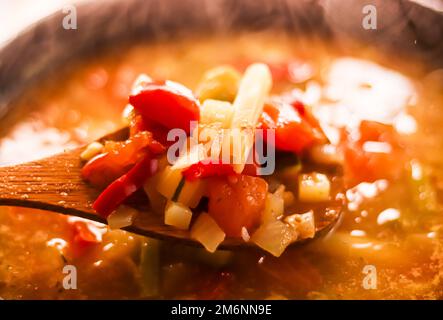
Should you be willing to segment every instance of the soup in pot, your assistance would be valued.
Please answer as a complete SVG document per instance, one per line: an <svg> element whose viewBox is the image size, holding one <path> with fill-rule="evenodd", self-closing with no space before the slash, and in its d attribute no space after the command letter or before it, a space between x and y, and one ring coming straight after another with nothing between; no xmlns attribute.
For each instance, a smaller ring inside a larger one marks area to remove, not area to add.
<svg viewBox="0 0 443 320"><path fill-rule="evenodd" d="M91 141L123 126L122 112L127 104L133 83L141 73L159 81L168 79L181 83L195 92L201 88L205 72L222 64L243 73L248 65L259 63L268 65L273 83L271 95L294 99L309 108L328 141L327 145L310 149L310 156L320 163L339 162L344 180L343 189L336 195L341 201L342 216L330 232L307 243L289 247L277 254L271 250L228 251L220 250L211 253L204 249L143 237L83 219L42 211L11 207L0 207L0 297L7 299L121 299L129 298L206 299L438 299L443 297L443 173L441 169L443 136L439 128L443 119L442 70L430 71L419 62L406 59L396 59L356 44L351 51L324 42L272 34L246 34L228 37L187 39L135 45L101 53L94 57L73 62L27 90L2 122L0 146L0 164L5 165L41 158ZM76 287L66 287L66 275L76 269ZM281 183L271 176L266 179L270 189ZM286 194L285 201L292 201L293 194Z"/></svg>

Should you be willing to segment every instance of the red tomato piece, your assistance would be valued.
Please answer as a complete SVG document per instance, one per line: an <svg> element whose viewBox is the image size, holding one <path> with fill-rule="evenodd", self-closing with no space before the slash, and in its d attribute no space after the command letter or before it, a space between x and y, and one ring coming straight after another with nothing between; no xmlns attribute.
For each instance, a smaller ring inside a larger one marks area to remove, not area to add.
<svg viewBox="0 0 443 320"><path fill-rule="evenodd" d="M268 185L264 179L245 175L240 175L235 179L229 179L225 177L216 177L209 179L209 208L208 212L225 232L227 236L234 237L240 237L243 226L250 232L260 223L261 215L264 208Z"/></svg>
<svg viewBox="0 0 443 320"><path fill-rule="evenodd" d="M362 181L371 182L380 179L398 179L402 174L406 157L405 150L400 146L399 137L392 126L372 121L362 121L359 127L359 138L355 140L349 134L345 134L344 139L342 138L341 146L344 152L345 162L345 177L348 185L354 185ZM378 146L380 150L376 150Z"/></svg>
<svg viewBox="0 0 443 320"><path fill-rule="evenodd" d="M265 130L271 129L275 130L275 147L279 150L293 152L299 154L316 143L326 142L326 138L322 130L317 121L306 107L298 101L292 104L281 102L280 103L268 104L265 105L258 127ZM267 136L265 131L264 137Z"/></svg>

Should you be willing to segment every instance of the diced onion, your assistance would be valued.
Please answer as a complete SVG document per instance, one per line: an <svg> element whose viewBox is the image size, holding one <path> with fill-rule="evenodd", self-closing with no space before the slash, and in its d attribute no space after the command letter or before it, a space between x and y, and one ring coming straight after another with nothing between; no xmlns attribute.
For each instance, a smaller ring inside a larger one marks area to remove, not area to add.
<svg viewBox="0 0 443 320"><path fill-rule="evenodd" d="M281 255L290 243L294 241L297 237L295 230L290 226L278 220L262 224L255 232L252 237L251 241L264 250L268 252L277 257Z"/></svg>
<svg viewBox="0 0 443 320"><path fill-rule="evenodd" d="M121 205L113 212L107 217L107 221L110 228L113 229L119 229L132 225L133 222L138 212L137 210L128 206L122 205Z"/></svg>
<svg viewBox="0 0 443 320"><path fill-rule="evenodd" d="M97 142L93 142L89 144L81 154L80 157L83 160L87 161L91 159L102 152L104 147L101 143Z"/></svg>
<svg viewBox="0 0 443 320"><path fill-rule="evenodd" d="M248 230L244 227L242 227L241 231L241 235L242 239L246 242L249 242L250 238L250 236Z"/></svg>
<svg viewBox="0 0 443 320"><path fill-rule="evenodd" d="M206 213L201 213L198 218L194 224L191 229L191 238L192 238L198 241L210 252L215 252L219 244L223 242L225 238L225 232L221 229L210 215Z"/></svg>
<svg viewBox="0 0 443 320"><path fill-rule="evenodd" d="M295 214L285 217L285 221L293 227L294 227L297 232L300 239L313 238L316 232L315 227L314 214L312 210L303 214Z"/></svg>
<svg viewBox="0 0 443 320"><path fill-rule="evenodd" d="M188 150L182 154L172 166L172 170L179 171L182 169L186 168L206 158L206 154L205 149L203 144L195 144Z"/></svg>
<svg viewBox="0 0 443 320"><path fill-rule="evenodd" d="M233 112L233 108L231 103L223 101L209 99L205 100L201 107L200 112L200 124L220 124L222 128L229 128L231 119Z"/></svg>
<svg viewBox="0 0 443 320"><path fill-rule="evenodd" d="M122 116L123 123L128 126L132 123L131 122L135 115L135 111L134 107L130 104L127 104L123 111Z"/></svg>
<svg viewBox="0 0 443 320"><path fill-rule="evenodd" d="M326 175L314 172L310 174L301 174L299 177L299 197L300 201L312 202L316 202L325 201L329 200L330 188L330 181Z"/></svg>
<svg viewBox="0 0 443 320"><path fill-rule="evenodd" d="M283 215L284 207L284 201L281 195L276 192L275 194L269 193L267 194L265 202L265 206L264 210L262 214L262 223L265 223L276 220L279 217Z"/></svg>
<svg viewBox="0 0 443 320"><path fill-rule="evenodd" d="M175 170L170 166L166 166L162 172L158 179L157 187L157 191L162 195L168 199L171 200L175 193L177 188L181 182L182 178L181 170Z"/></svg>
<svg viewBox="0 0 443 320"><path fill-rule="evenodd" d="M149 200L149 203L151 208L155 213L159 214L163 214L164 212L165 207L166 203L166 198L156 189L161 173L158 173L155 175L147 181L143 187L144 190Z"/></svg>
<svg viewBox="0 0 443 320"><path fill-rule="evenodd" d="M205 192L206 184L206 180L198 179L194 181L185 181L183 186L178 196L177 201L191 208L196 208L199 203Z"/></svg>
<svg viewBox="0 0 443 320"><path fill-rule="evenodd" d="M152 83L152 78L145 74L140 74L132 84L131 93L138 93L141 88L139 87L142 87L150 83Z"/></svg>
<svg viewBox="0 0 443 320"><path fill-rule="evenodd" d="M177 202L169 201L166 206L165 213L165 224L168 225L173 226L179 229L186 230L188 229L192 218L192 211L187 207Z"/></svg>

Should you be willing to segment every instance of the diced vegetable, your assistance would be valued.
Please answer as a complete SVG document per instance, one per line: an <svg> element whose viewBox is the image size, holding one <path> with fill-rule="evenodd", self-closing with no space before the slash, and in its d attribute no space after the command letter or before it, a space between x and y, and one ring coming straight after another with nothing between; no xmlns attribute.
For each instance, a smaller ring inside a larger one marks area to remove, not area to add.
<svg viewBox="0 0 443 320"><path fill-rule="evenodd" d="M100 187L106 187L113 181L127 172L134 164L142 159L147 154L148 150L154 154L158 154L164 152L164 147L153 138L151 133L144 131L138 133L124 142L115 142L107 141L104 146L103 151L104 153L97 156L88 161L82 169L82 174L83 178L95 186Z"/></svg>
<svg viewBox="0 0 443 320"><path fill-rule="evenodd" d="M314 214L312 210L311 210L303 214L295 214L285 217L285 221L293 227L294 227L298 235L298 239L314 238L316 232L315 227Z"/></svg>
<svg viewBox="0 0 443 320"><path fill-rule="evenodd" d="M135 111L133 106L129 104L127 104L123 111L122 116L122 120L125 125L130 126L133 121L135 116L136 116Z"/></svg>
<svg viewBox="0 0 443 320"><path fill-rule="evenodd" d="M214 99L232 102L236 95L241 76L239 72L233 68L229 66L221 66L210 70L206 72L196 91L199 98L202 102L208 99Z"/></svg>
<svg viewBox="0 0 443 320"><path fill-rule="evenodd" d="M298 154L317 143L324 143L326 138L321 128L307 109L299 107L301 105L298 101L291 104L280 101L273 101L272 104L265 104L260 120L259 128L266 130L271 129L275 130L275 146L278 150L294 152ZM265 133L264 137L268 136Z"/></svg>
<svg viewBox="0 0 443 320"><path fill-rule="evenodd" d="M216 176L225 176L236 175L233 168L232 164L216 163L207 163L199 162L192 165L188 168L182 171L182 173L186 180L190 181L194 181L197 179L199 179Z"/></svg>
<svg viewBox="0 0 443 320"><path fill-rule="evenodd" d="M112 229L118 229L132 225L133 222L138 212L137 210L128 206L122 205L121 205L113 212L107 217L108 226Z"/></svg>
<svg viewBox="0 0 443 320"><path fill-rule="evenodd" d="M203 104L201 107L200 116L200 123L203 124L212 124L210 125L219 124L223 128L229 128L233 112L233 106L228 102L218 100L208 99Z"/></svg>
<svg viewBox="0 0 443 320"><path fill-rule="evenodd" d="M216 222L210 215L206 213L201 213L197 219L191 229L191 238L192 238L198 241L210 252L215 252L220 243L224 242L225 236L225 232L220 228Z"/></svg>
<svg viewBox="0 0 443 320"><path fill-rule="evenodd" d="M162 172L157 172L153 177L147 180L143 187L146 194L149 200L149 204L154 213L159 214L164 214L164 212L167 200L157 189L158 181L159 183L159 178L162 174Z"/></svg>
<svg viewBox="0 0 443 320"><path fill-rule="evenodd" d="M146 123L155 122L169 129L179 128L190 133L190 121L198 121L200 117L199 108L199 103L190 90L180 84L170 81L149 83L142 85L130 95L129 99L130 103L134 106L135 110L141 115Z"/></svg>
<svg viewBox="0 0 443 320"><path fill-rule="evenodd" d="M279 217L283 215L284 209L284 200L281 194L280 194L276 192L274 193L268 193L266 197L265 207L263 212L262 215L262 220L261 218L262 223L265 223L276 220Z"/></svg>
<svg viewBox="0 0 443 320"><path fill-rule="evenodd" d="M102 152L104 146L101 143L97 142L93 142L89 144L81 154L80 157L83 160L87 161L91 159Z"/></svg>
<svg viewBox="0 0 443 320"><path fill-rule="evenodd" d="M330 190L330 182L327 176L323 174L314 172L309 174L301 174L299 177L299 197L300 201L311 202L318 202L325 201L329 200Z"/></svg>
<svg viewBox="0 0 443 320"><path fill-rule="evenodd" d="M108 186L99 196L95 201L93 205L94 210L103 217L106 218L131 195L141 187L142 187L145 181L157 171L158 159L152 159L148 156L145 156L142 160L135 165L128 173L123 175Z"/></svg>
<svg viewBox="0 0 443 320"><path fill-rule="evenodd" d="M188 229L191 221L192 215L192 211L187 207L177 202L169 201L166 206L165 213L165 224L168 225L173 226L179 229L186 230Z"/></svg>
<svg viewBox="0 0 443 320"><path fill-rule="evenodd" d="M254 233L251 238L252 243L253 242L261 248L266 251L277 257L279 257L291 242L297 239L297 235L292 227L278 220L275 220L270 222L262 224Z"/></svg>
<svg viewBox="0 0 443 320"><path fill-rule="evenodd" d="M191 147L188 152L183 155L181 155L173 165L172 168L174 170L181 170L186 168L194 164L199 162L201 159L205 159L206 157L205 149L203 145L204 144L196 144L192 146Z"/></svg>
<svg viewBox="0 0 443 320"><path fill-rule="evenodd" d="M235 237L241 237L241 231L244 226L249 232L260 223L262 213L264 208L268 186L265 180L261 178L243 175L240 175L232 180L225 177L214 177L208 180L209 203L208 208L209 213L228 236Z"/></svg>
<svg viewBox="0 0 443 320"><path fill-rule="evenodd" d="M136 94L146 86L153 82L153 79L147 75L145 74L140 74L135 80L133 84L132 83L131 94Z"/></svg>
<svg viewBox="0 0 443 320"><path fill-rule="evenodd" d="M168 199L168 200L172 200L176 192L176 191L180 184L182 179L182 174L181 170L175 170L170 166L166 166L162 173L160 175L158 179L157 189L159 193Z"/></svg>
<svg viewBox="0 0 443 320"><path fill-rule="evenodd" d="M177 201L191 208L197 207L206 190L206 180L198 179L194 181L184 181L183 186L179 192L177 197Z"/></svg>
<svg viewBox="0 0 443 320"><path fill-rule="evenodd" d="M344 171L347 184L351 186L363 181L371 182L380 179L398 179L401 175L404 169L401 163L405 163L406 154L400 143L398 135L393 127L389 125L371 121L362 121L359 127L359 139L354 139L356 135L348 132L343 135L341 147L344 149ZM378 151L373 148L367 148L368 143L374 145L374 142L379 143L384 147Z"/></svg>

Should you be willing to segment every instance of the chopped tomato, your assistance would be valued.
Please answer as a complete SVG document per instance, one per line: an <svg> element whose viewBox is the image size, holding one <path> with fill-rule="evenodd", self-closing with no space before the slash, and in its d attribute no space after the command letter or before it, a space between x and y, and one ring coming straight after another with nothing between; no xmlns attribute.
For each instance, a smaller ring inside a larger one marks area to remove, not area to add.
<svg viewBox="0 0 443 320"><path fill-rule="evenodd" d="M93 205L94 210L103 217L106 218L120 205L130 196L136 192L145 182L145 181L157 171L158 164L158 160L150 158L149 154L148 154L139 162L125 174L109 185L99 196L96 200Z"/></svg>
<svg viewBox="0 0 443 320"><path fill-rule="evenodd" d="M109 142L105 143L105 153L91 159L82 169L82 174L83 178L95 186L103 188L110 184L113 181L124 174L138 161L146 155L148 151L152 152L154 154L161 154L166 150L160 143L153 139L152 134L146 131L142 131L135 134L129 139L124 142Z"/></svg>
<svg viewBox="0 0 443 320"><path fill-rule="evenodd" d="M231 164L215 163L207 163L199 162L194 164L182 171L182 175L189 181L193 181L197 179L210 177L215 176L227 176L236 174Z"/></svg>
<svg viewBox="0 0 443 320"><path fill-rule="evenodd" d="M371 182L380 179L395 179L399 178L403 171L403 165L405 161L405 153L400 144L398 135L393 127L389 125L371 121L362 121L359 127L359 137L355 139L349 134L345 133L341 144L344 152L345 162L345 177L348 185L354 185L363 181Z"/></svg>
<svg viewBox="0 0 443 320"><path fill-rule="evenodd" d="M306 107L302 103L297 101L292 104L281 102L265 105L258 127L265 130L271 129L275 129L275 147L279 150L293 152L299 154L316 143L326 142L326 138L320 126L317 121ZM265 131L264 137L268 136Z"/></svg>
<svg viewBox="0 0 443 320"><path fill-rule="evenodd" d="M154 82L143 85L130 95L129 102L133 105L135 109L142 117L146 124L153 123L158 124L168 129L180 128L189 133L190 131L190 121L199 121L200 113L199 102L193 95L191 91L185 87L177 83L170 81Z"/></svg>
<svg viewBox="0 0 443 320"><path fill-rule="evenodd" d="M267 182L261 178L244 175L240 175L234 179L229 179L226 177L216 177L209 179L209 208L208 212L225 232L227 236L240 237L242 228L245 227L250 233L260 223L261 215L265 204L265 200L268 188Z"/></svg>

